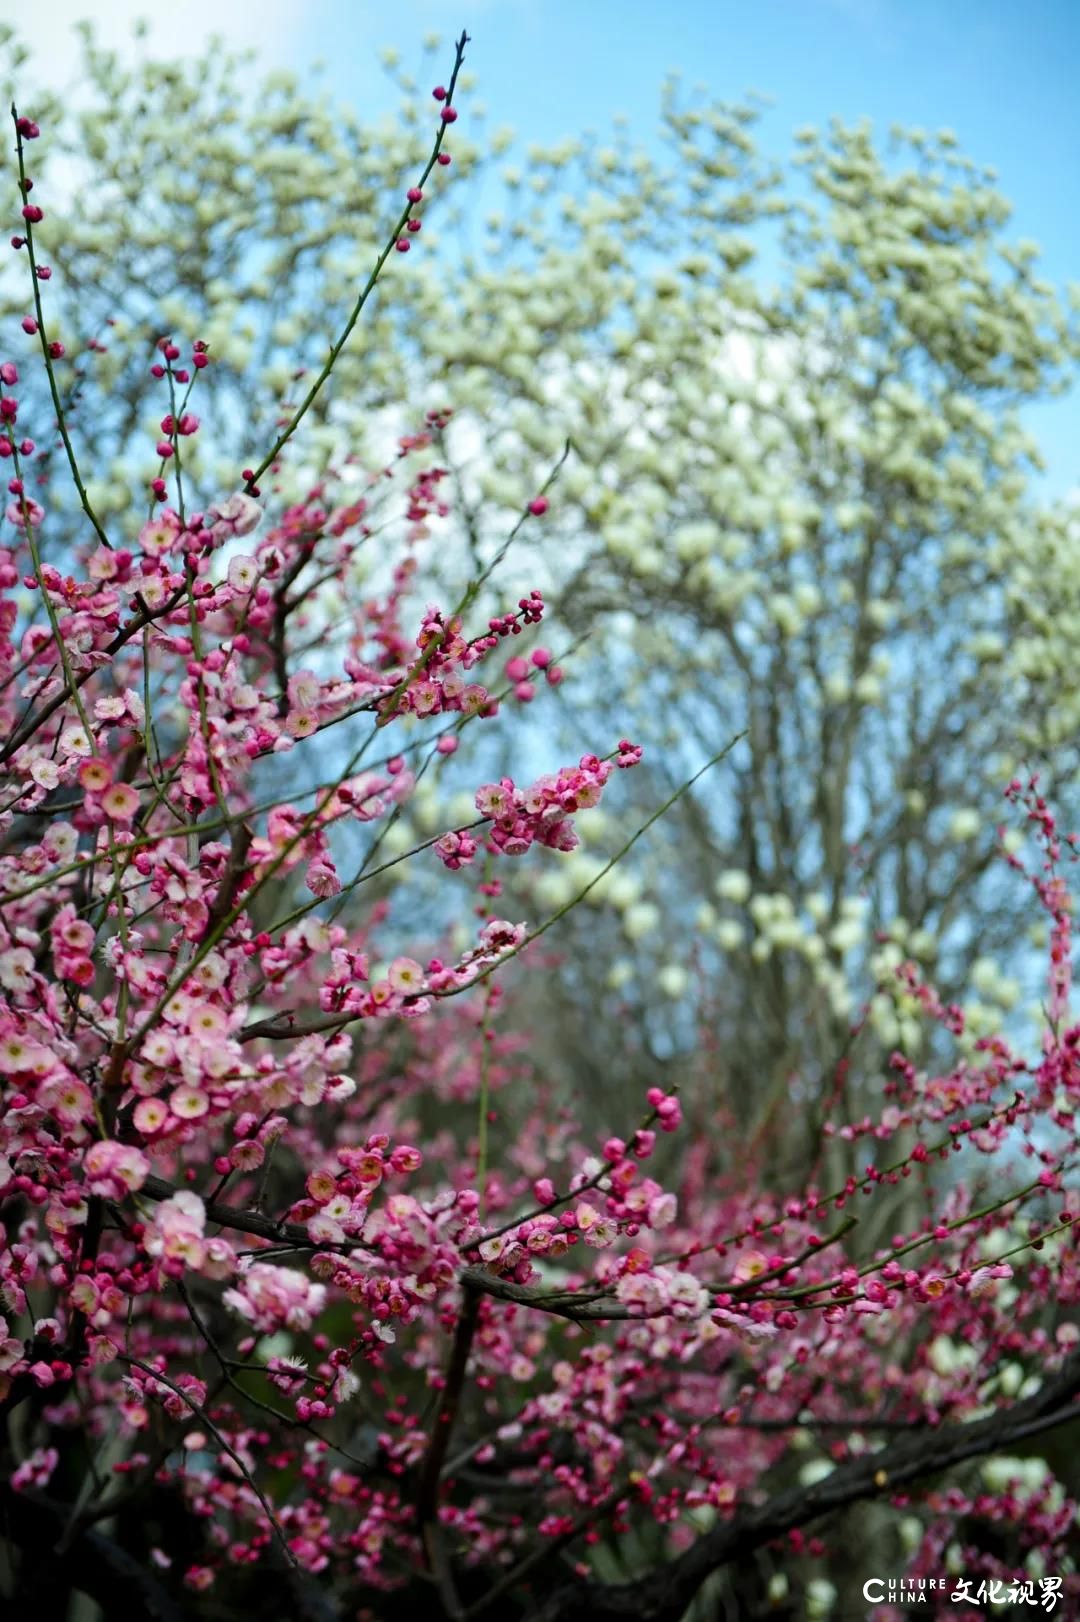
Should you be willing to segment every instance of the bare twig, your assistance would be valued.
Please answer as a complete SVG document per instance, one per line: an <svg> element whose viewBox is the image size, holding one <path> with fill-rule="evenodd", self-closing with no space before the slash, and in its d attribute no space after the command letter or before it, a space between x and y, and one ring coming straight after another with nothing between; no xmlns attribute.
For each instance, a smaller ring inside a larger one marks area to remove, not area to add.
<svg viewBox="0 0 1080 1622"><path fill-rule="evenodd" d="M224 1453L230 1458L262 1507L283 1554L290 1565L295 1567L297 1563L273 1509L239 1455L204 1409L196 1403L186 1392L158 1370L136 1358L121 1354L117 1361L139 1370L148 1377L164 1385L174 1393L211 1433Z"/></svg>

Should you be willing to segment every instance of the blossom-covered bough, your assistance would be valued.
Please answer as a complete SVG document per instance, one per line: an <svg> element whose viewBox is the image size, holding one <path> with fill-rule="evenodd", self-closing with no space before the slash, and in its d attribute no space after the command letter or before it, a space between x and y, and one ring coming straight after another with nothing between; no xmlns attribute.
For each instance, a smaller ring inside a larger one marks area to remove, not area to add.
<svg viewBox="0 0 1080 1622"><path fill-rule="evenodd" d="M86 336L53 330L47 212L33 183L38 124L13 110L21 214L13 241L31 290L17 356L0 364L0 446L9 494L1 559L0 1004L0 1406L5 1422L4 1583L21 1613L62 1614L77 1590L108 1615L366 1617L681 1618L704 1590L756 1616L803 1583L807 1606L829 1607L814 1564L828 1554L838 1512L858 1505L914 1575L1072 1583L1076 1507L1047 1466L1031 1471L1012 1451L1072 1420L1080 1385L1074 1117L1080 1036L1069 1017L1071 840L1062 839L1034 778L1011 782L1008 798L1033 854L1005 856L1049 922L1051 964L1041 1053L1030 1063L999 1033L921 1069L897 1050L873 1113L825 1119L821 1138L860 1146L865 1168L834 1186L821 1170L793 1180L748 1152L719 1180L696 1138L730 1130L717 1112L688 1132L676 1088L648 1079L599 1135L550 1086L513 1019L515 988L546 972L540 941L571 903L522 923L495 913L512 858L563 859L583 818L642 755L627 737L521 782L501 769L474 772L467 812L403 848L395 834L420 781L456 783L468 745L489 762L492 722L561 683L562 666L536 635L547 610L541 589L505 596L510 542L544 520L566 453L457 602L423 606L423 576L450 502L441 448L450 408L429 411L374 473L350 457L298 499L285 490L289 459L382 272L416 245L428 189L448 166L462 35L429 157L323 365L222 495L197 511L186 472L214 344L147 333L147 361L161 404L143 516L100 510L83 466L94 454L93 418L73 369ZM944 1055L965 1018L906 960L894 979ZM54 547L49 515L74 492L78 542ZM585 895L696 779L661 803L578 894ZM387 880L405 861L423 876L402 907ZM23 388L40 367L49 409L29 421Z"/></svg>

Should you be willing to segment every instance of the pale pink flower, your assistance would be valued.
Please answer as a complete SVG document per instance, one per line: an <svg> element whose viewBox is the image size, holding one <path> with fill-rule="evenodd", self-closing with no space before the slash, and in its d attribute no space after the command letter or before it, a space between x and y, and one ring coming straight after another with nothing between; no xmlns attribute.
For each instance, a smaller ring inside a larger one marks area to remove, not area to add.
<svg viewBox="0 0 1080 1622"><path fill-rule="evenodd" d="M311 1282L297 1271L267 1263L254 1262L244 1268L238 1277L236 1286L225 1291L223 1297L226 1304L265 1334L281 1329L306 1330L323 1309L326 1299L326 1286Z"/></svg>

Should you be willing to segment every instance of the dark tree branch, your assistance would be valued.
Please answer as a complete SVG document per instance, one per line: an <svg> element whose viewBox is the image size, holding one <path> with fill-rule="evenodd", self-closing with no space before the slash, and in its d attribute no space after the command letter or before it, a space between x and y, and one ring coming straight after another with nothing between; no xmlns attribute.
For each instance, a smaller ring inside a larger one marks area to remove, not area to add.
<svg viewBox="0 0 1080 1622"><path fill-rule="evenodd" d="M248 868L248 855L253 838L252 828L243 821L233 827L231 846L214 901L209 909L203 938L211 933L231 911L241 885Z"/></svg>
<svg viewBox="0 0 1080 1622"><path fill-rule="evenodd" d="M650 1316L670 1315L670 1308L666 1306L649 1313L617 1301L604 1291L582 1292L553 1290L550 1286L519 1285L510 1280L496 1276L477 1266L465 1269L461 1276L462 1282L471 1290L490 1295L497 1299L540 1310L575 1321L641 1320Z"/></svg>
<svg viewBox="0 0 1080 1622"><path fill-rule="evenodd" d="M62 1567L65 1581L97 1602L106 1618L146 1618L148 1622L184 1622L184 1614L153 1572L100 1532L87 1530L63 1553L57 1552L71 1509L38 1492L18 1493L5 1486L0 1491L0 1524L6 1536L27 1563L26 1576L45 1561Z"/></svg>
<svg viewBox="0 0 1080 1622"><path fill-rule="evenodd" d="M463 1280L463 1297L443 1389L430 1440L420 1473L416 1506L417 1526L429 1567L436 1579L447 1615L452 1619L462 1617L464 1612L457 1594L448 1558L440 1534L438 1519L438 1502L441 1477L466 1377L468 1361L480 1314L480 1294L466 1276Z"/></svg>
<svg viewBox="0 0 1080 1622"><path fill-rule="evenodd" d="M204 1200L207 1220L220 1227L250 1234L280 1243L285 1242L304 1250L331 1250L367 1248L362 1240L354 1239L344 1246L328 1243L315 1244L304 1226L286 1221L278 1221L255 1211L241 1210L224 1203L213 1200ZM178 1187L157 1176L148 1176L138 1192L139 1196L155 1201L166 1201L178 1192Z"/></svg>
<svg viewBox="0 0 1080 1622"><path fill-rule="evenodd" d="M1012 1446L1025 1439L1080 1418L1080 1355L1078 1351L1031 1397L973 1423L957 1423L903 1437L886 1448L839 1465L828 1477L810 1486L789 1488L714 1528L666 1566L628 1584L575 1583L554 1592L531 1614L530 1622L623 1622L632 1617L644 1622L679 1622L697 1591L712 1573L792 1530L830 1514L934 1476L954 1466Z"/></svg>

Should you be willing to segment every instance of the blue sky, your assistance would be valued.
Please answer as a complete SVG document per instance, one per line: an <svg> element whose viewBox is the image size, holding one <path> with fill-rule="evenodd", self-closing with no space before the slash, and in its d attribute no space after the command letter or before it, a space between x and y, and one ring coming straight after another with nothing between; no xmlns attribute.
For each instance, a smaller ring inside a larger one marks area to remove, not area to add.
<svg viewBox="0 0 1080 1622"><path fill-rule="evenodd" d="M1045 275L1056 282L1080 281L1080 0L666 0L394 0L240 0L188 0L182 7L159 9L154 35L170 53L198 47L217 28L233 43L257 46L266 60L300 69L317 57L327 62L327 85L336 95L381 113L394 99L377 60L380 46L395 45L408 65L419 59L421 40L432 31L449 39L464 26L473 38L468 57L489 111L489 128L511 124L525 142L550 140L588 128L602 130L621 112L642 139L655 130L660 80L670 68L728 98L754 88L775 98L762 126L762 143L776 157L788 151L790 132L800 124L869 115L883 130L892 122L954 128L967 154L998 169L1000 187L1015 205L1014 235L1032 237L1043 246ZM27 30L56 66L61 38L75 16L93 14L111 44L147 6L128 0L40 0ZM1030 419L1050 460L1049 488L1056 494L1080 485L1080 400L1074 398L1034 410Z"/></svg>

